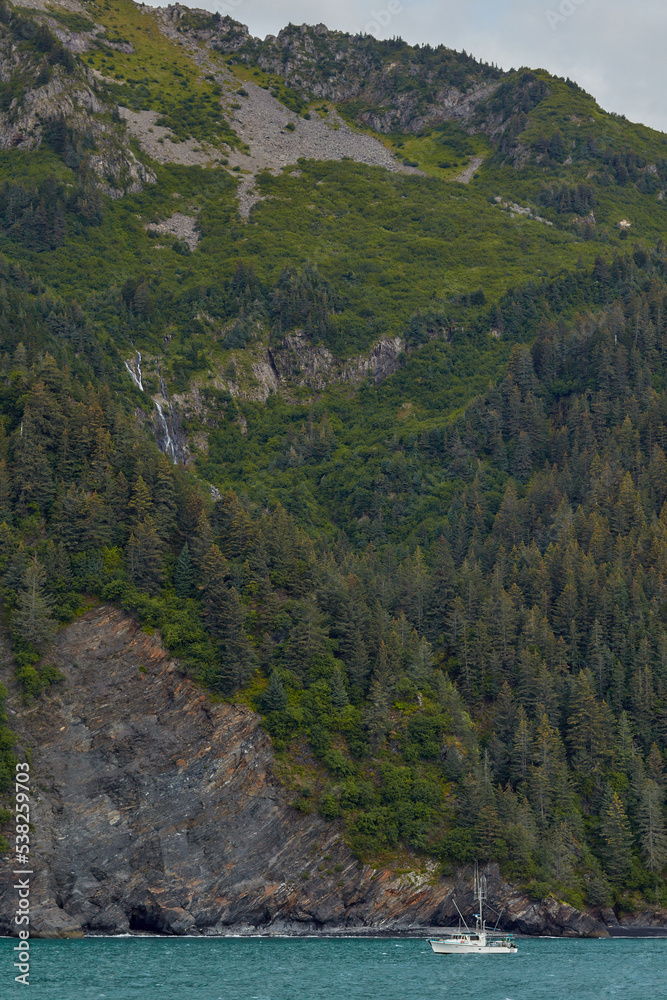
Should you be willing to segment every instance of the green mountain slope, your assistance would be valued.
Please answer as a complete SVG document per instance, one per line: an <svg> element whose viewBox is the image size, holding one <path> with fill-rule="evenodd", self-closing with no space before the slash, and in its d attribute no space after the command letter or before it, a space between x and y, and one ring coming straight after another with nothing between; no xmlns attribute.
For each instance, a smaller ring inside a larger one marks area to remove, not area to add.
<svg viewBox="0 0 667 1000"><path fill-rule="evenodd" d="M447 866L492 859L539 898L554 890L576 905L630 910L667 903L664 791L667 744L667 599L665 595L667 258L663 241L667 160L665 136L604 112L574 84L540 70L505 73L457 53L292 26L262 43L230 19L176 6L158 12L123 0L0 10L0 306L3 323L0 386L0 571L19 680L28 699L61 682L47 655L53 630L96 600L118 601L161 635L189 672L219 696L240 698L262 712L296 808L342 820L352 847L365 859L424 852ZM0 732L5 788L12 759L12 734Z"/></svg>

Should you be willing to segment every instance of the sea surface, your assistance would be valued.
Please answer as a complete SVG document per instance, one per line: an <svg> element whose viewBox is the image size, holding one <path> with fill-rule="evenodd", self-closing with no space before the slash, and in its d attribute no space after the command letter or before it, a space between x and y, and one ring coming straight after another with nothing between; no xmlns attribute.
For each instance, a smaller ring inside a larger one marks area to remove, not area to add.
<svg viewBox="0 0 667 1000"><path fill-rule="evenodd" d="M662 1000L667 997L667 939L597 940L519 939L519 954L506 956L435 956L424 939L292 939L276 938L174 939L137 937L31 942L30 988L14 983L14 940L0 939L0 996L3 1000L21 995L32 1000L279 1000L517 1000L600 1000L609 996L621 1000Z"/></svg>

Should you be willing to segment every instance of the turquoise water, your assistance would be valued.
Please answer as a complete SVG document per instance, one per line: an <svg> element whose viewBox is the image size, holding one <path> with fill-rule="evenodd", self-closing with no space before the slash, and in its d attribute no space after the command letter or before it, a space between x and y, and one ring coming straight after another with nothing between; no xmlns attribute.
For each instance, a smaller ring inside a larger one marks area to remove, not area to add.
<svg viewBox="0 0 667 1000"><path fill-rule="evenodd" d="M13 941L0 939L0 996L3 1000L22 994L32 1000L277 1000L525 1000L601 1000L608 997L623 1000L665 1000L667 996L667 939L615 940L520 939L517 956L436 957L426 942L412 939L194 939L126 938L31 942L30 990L13 982Z"/></svg>

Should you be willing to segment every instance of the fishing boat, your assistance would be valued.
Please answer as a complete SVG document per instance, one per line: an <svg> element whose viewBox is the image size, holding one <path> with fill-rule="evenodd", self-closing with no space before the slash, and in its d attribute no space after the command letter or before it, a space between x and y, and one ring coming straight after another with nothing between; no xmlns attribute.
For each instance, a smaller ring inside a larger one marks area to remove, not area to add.
<svg viewBox="0 0 667 1000"><path fill-rule="evenodd" d="M468 926L455 900L453 900L459 913L459 926L447 937L427 939L434 953L446 955L463 954L514 954L518 951L513 935L504 933L496 935L495 931L488 931L482 908L487 894L486 877L479 875L476 865L475 870L474 892L480 911L474 914L475 920L474 930Z"/></svg>

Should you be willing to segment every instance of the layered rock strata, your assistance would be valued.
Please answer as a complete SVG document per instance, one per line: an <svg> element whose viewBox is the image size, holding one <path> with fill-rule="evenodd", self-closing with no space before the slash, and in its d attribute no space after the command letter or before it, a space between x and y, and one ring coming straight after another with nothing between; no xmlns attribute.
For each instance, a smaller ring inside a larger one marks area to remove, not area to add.
<svg viewBox="0 0 667 1000"><path fill-rule="evenodd" d="M257 715L243 706L218 703L186 677L155 636L147 634L133 619L111 606L94 609L62 631L49 659L64 674L65 682L28 708L21 708L14 691L10 697L10 723L20 739L20 755L30 754L34 785L33 820L32 932L42 936L76 936L86 933L160 932L170 934L224 934L230 932L419 932L457 920L454 897L465 914L474 909L468 872L460 880L440 878L435 863L424 863L402 873L358 863L345 846L341 826L292 809L287 791L272 777L273 749ZM490 905L503 910L503 926L520 932L565 935L606 935L607 923L553 899L532 903L505 883L493 865L487 870ZM0 861L0 933L12 933L16 902L11 857ZM11 669L6 663L4 680L11 685Z"/></svg>

